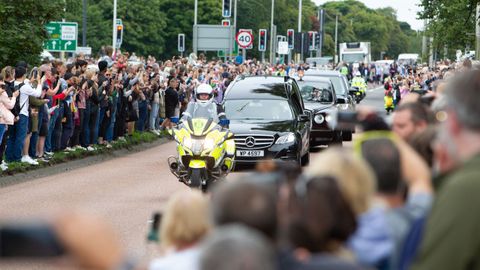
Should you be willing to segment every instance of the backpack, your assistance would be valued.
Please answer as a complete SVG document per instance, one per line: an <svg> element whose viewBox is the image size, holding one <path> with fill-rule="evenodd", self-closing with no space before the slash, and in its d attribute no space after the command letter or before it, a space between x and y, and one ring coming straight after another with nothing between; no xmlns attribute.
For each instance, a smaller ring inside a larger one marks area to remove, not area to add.
<svg viewBox="0 0 480 270"><path fill-rule="evenodd" d="M15 122L17 121L21 111L25 105L27 101L24 102L24 104L20 105L20 97L21 95L19 94L16 99L16 101L13 109L11 110L15 118ZM23 82L18 85L14 86L14 91L20 91L21 87L25 86Z"/></svg>

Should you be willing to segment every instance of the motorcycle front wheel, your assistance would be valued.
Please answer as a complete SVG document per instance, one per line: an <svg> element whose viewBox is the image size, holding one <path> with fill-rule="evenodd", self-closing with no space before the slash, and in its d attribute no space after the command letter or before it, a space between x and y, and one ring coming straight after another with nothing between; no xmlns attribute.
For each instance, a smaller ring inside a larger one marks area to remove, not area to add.
<svg viewBox="0 0 480 270"><path fill-rule="evenodd" d="M202 190L202 192L206 192L207 190L207 182L204 186L202 183L204 178L203 169L193 169L191 170L190 181L190 187L192 188L196 188Z"/></svg>

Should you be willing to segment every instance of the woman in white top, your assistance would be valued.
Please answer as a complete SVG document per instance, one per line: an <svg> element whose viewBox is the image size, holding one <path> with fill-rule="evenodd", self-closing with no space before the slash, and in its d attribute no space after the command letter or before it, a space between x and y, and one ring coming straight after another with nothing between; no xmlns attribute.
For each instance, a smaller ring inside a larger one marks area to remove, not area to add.
<svg viewBox="0 0 480 270"><path fill-rule="evenodd" d="M176 194L168 202L162 222L160 232L161 246L163 251L165 251L165 256L154 260L150 264L149 270L195 270L199 269L199 255L200 251L198 244L211 229L211 223L209 218L208 205L208 200L200 191L187 190Z"/></svg>
<svg viewBox="0 0 480 270"><path fill-rule="evenodd" d="M2 78L0 81L0 142L1 142L5 133L7 129L7 125L13 125L14 123L14 116L12 112L10 111L14 106L16 102L16 99L20 92L18 91L13 92L13 96L9 97L6 91L6 85Z"/></svg>

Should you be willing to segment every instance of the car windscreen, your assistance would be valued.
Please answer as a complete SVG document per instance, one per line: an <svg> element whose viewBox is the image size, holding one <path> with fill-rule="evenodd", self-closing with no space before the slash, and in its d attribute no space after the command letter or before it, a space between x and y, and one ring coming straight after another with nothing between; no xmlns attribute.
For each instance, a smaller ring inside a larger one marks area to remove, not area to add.
<svg viewBox="0 0 480 270"><path fill-rule="evenodd" d="M231 120L274 120L276 121L293 120L293 114L288 101L284 100L257 100L244 99L240 100L226 100L224 105L227 118Z"/></svg>
<svg viewBox="0 0 480 270"><path fill-rule="evenodd" d="M336 94L338 94L342 95L346 94L346 87L344 84L343 79L339 76L326 76L322 75L322 77L328 77L331 81L334 87Z"/></svg>
<svg viewBox="0 0 480 270"><path fill-rule="evenodd" d="M333 102L333 92L330 83L326 82L304 81L297 81L298 84L301 90L301 94L304 100L308 102L316 102L329 103Z"/></svg>

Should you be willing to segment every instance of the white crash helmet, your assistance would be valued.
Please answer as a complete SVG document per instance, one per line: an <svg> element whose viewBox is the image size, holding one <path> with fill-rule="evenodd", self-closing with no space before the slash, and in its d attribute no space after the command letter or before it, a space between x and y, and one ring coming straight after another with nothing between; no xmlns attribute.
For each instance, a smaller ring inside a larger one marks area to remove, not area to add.
<svg viewBox="0 0 480 270"><path fill-rule="evenodd" d="M198 86L196 90L195 95L197 103L202 104L208 104L212 102L214 97L213 92L213 88L208 84L202 84ZM208 100L200 100L199 96L201 95L199 94L208 94L209 96Z"/></svg>
<svg viewBox="0 0 480 270"><path fill-rule="evenodd" d="M356 75L357 77L361 76L361 75L360 71L356 71L355 73L355 77Z"/></svg>

